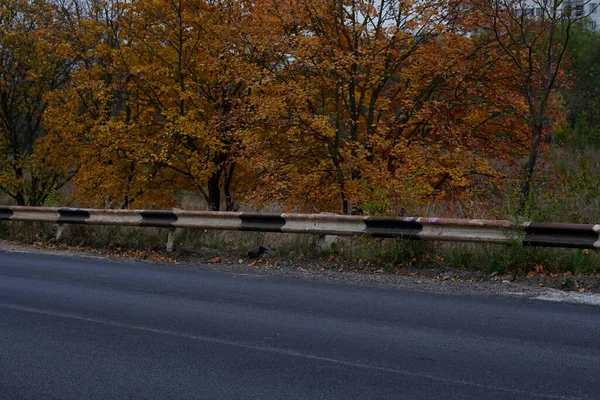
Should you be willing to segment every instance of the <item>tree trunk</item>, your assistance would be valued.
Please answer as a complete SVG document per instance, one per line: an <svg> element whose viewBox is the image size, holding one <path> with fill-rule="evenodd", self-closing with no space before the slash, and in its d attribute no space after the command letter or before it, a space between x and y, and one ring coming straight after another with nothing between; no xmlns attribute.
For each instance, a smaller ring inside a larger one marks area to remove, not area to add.
<svg viewBox="0 0 600 400"><path fill-rule="evenodd" d="M347 198L346 199L345 186L344 175L342 171L338 168L337 177L340 193L340 197L342 212L344 215L350 214L349 204Z"/></svg>
<svg viewBox="0 0 600 400"><path fill-rule="evenodd" d="M17 202L17 205L22 206L26 206L27 204L24 196L22 192L20 190L19 193L18 191L14 197L14 198Z"/></svg>
<svg viewBox="0 0 600 400"><path fill-rule="evenodd" d="M208 207L210 211L220 211L220 202L221 198L220 185L220 179L222 171L219 169L209 178L208 183Z"/></svg>
<svg viewBox="0 0 600 400"><path fill-rule="evenodd" d="M519 186L520 201L519 210L522 213L529 201L529 197L531 192L531 185L533 174L535 170L543 128L540 124L534 127L534 135L531 144L530 150L523 168L523 176Z"/></svg>
<svg viewBox="0 0 600 400"><path fill-rule="evenodd" d="M233 163L230 168L229 171L225 170L225 175L224 190L226 205L226 211L234 211L234 202L233 197L230 190L232 178L233 178L235 167L235 163Z"/></svg>
<svg viewBox="0 0 600 400"><path fill-rule="evenodd" d="M24 190L22 186L21 188L16 189L15 196L11 196L17 201L17 205L22 206L28 206ZM22 168L17 167L13 167L13 169L15 173L15 179L18 183L23 177L23 172Z"/></svg>

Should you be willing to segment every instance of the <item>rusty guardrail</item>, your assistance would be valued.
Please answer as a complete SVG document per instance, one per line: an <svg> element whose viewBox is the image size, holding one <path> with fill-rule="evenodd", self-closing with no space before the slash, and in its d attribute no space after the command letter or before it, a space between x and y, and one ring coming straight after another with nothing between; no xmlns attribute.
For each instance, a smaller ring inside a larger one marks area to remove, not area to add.
<svg viewBox="0 0 600 400"><path fill-rule="evenodd" d="M114 210L96 209L29 207L12 206L0 208L0 221L38 221L58 224L58 237L66 224L109 225L169 228L170 232L167 248L171 251L176 233L182 228L190 228L312 234L321 235L350 236L366 234L376 237L400 237L410 239L509 244L520 242L527 246L544 246L594 249L600 247L600 224L574 224L529 222L518 224L504 220L492 220L401 217L384 217L313 214L237 212L218 212L175 210Z"/></svg>

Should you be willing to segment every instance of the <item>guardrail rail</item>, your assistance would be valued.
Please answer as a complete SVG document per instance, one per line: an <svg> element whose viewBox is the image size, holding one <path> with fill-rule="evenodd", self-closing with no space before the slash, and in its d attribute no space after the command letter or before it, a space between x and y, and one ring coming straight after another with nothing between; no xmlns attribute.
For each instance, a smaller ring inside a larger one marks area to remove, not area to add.
<svg viewBox="0 0 600 400"><path fill-rule="evenodd" d="M581 224L530 222L518 224L504 220L453 219L408 217L384 217L319 214L190 211L184 210L128 210L0 206L0 221L32 221L58 224L57 236L61 235L65 225L72 224L154 227L170 229L168 249L172 251L174 236L182 228L274 232L342 236L369 235L375 237L399 237L407 239L512 244L519 242L526 246L542 246L593 249L600 248L600 224Z"/></svg>

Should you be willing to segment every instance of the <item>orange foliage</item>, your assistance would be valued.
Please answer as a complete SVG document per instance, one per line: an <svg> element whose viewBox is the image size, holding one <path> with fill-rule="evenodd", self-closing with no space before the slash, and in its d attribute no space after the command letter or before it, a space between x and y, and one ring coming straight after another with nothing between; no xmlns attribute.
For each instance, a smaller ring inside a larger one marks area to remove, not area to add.
<svg viewBox="0 0 600 400"><path fill-rule="evenodd" d="M316 211L394 213L407 204L452 196L463 198L499 183L502 173L497 166L513 163L527 151L530 141L527 97L515 79L514 61L489 32L489 17L475 1L438 0L431 2L320 0L197 0L75 1L62 7L56 57L74 64L69 82L46 96L47 106L44 123L56 157L76 170L74 198L85 205L111 207L175 207L175 194L182 189L200 193L210 209L233 209L241 202L260 207L278 202L289 210Z"/></svg>
<svg viewBox="0 0 600 400"><path fill-rule="evenodd" d="M259 177L269 183L251 192L260 203L277 197L290 208L349 212L354 209L388 213L392 203L406 203L445 195L447 190L464 191L469 189L474 175L495 176L489 160L506 158L524 143L523 124L505 111L523 107L522 98L510 88L505 79L507 65L493 48L486 52L486 43L464 35L456 28L439 23L446 6L443 2L424 5L405 3L398 10L394 1L382 1L379 9L355 7L356 2L324 1L290 3L275 8L278 23L269 35L277 34L281 55L279 64L269 72L269 84L262 87L257 100L261 121L248 144L251 149L250 162Z"/></svg>

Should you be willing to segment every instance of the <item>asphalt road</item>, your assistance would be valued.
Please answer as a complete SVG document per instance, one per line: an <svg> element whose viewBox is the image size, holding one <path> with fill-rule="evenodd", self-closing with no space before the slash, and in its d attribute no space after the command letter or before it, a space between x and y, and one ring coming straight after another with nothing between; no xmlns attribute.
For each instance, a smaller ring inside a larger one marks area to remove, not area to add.
<svg viewBox="0 0 600 400"><path fill-rule="evenodd" d="M209 272L198 270L67 257L0 252L0 399L456 399L600 398L600 308L595 306L543 302L519 298L452 295L323 283L272 277Z"/></svg>

